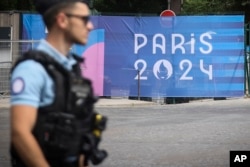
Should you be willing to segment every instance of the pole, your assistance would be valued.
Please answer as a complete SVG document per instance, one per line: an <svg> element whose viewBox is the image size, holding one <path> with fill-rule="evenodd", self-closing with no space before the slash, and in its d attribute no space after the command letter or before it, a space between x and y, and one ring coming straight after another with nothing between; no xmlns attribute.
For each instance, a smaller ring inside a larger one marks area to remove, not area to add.
<svg viewBox="0 0 250 167"><path fill-rule="evenodd" d="M183 1L185 0L181 0L181 11L183 11L183 4L184 2Z"/></svg>
<svg viewBox="0 0 250 167"><path fill-rule="evenodd" d="M171 6L171 0L168 0L168 10L170 10Z"/></svg>
<svg viewBox="0 0 250 167"><path fill-rule="evenodd" d="M140 100L140 70L137 71L138 79L138 100Z"/></svg>

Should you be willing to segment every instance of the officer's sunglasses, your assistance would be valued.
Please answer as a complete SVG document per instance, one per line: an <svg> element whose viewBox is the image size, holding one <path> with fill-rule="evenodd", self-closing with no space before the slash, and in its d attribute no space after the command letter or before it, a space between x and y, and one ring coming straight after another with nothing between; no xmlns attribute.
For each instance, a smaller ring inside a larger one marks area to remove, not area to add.
<svg viewBox="0 0 250 167"><path fill-rule="evenodd" d="M84 16L72 14L66 13L64 14L68 17L75 17L81 19L84 23L85 25L89 22L90 18L90 16Z"/></svg>

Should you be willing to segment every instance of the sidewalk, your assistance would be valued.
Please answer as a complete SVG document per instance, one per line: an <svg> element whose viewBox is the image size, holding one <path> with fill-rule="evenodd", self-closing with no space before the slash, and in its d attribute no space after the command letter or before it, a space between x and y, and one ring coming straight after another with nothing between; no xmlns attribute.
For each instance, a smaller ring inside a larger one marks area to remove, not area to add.
<svg viewBox="0 0 250 167"><path fill-rule="evenodd" d="M155 105L158 103L146 101L132 100L127 99L123 98L114 98L110 99L100 98L96 104L95 106L98 108L103 107L127 107L140 106L151 105ZM10 107L9 100L11 99L7 98L1 98L0 101L0 108L6 108Z"/></svg>
<svg viewBox="0 0 250 167"><path fill-rule="evenodd" d="M96 105L97 109L99 107L127 107L140 106L151 105L155 105L158 103L148 101L132 100L131 100L124 98L116 98L108 99L103 98L99 99L99 100Z"/></svg>

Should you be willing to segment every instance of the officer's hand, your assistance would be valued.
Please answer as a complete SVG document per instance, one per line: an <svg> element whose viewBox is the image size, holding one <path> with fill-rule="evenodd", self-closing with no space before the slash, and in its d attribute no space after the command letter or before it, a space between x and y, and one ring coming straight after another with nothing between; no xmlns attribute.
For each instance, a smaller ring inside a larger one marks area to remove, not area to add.
<svg viewBox="0 0 250 167"><path fill-rule="evenodd" d="M87 167L89 166L84 166L84 162L85 158L83 154L81 154L79 158L78 167Z"/></svg>

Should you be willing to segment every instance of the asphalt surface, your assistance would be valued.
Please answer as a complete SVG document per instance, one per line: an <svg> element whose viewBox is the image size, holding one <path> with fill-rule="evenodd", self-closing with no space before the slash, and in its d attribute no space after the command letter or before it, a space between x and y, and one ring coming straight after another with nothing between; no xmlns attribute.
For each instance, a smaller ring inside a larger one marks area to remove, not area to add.
<svg viewBox="0 0 250 167"><path fill-rule="evenodd" d="M105 105L104 101L96 106L97 111L109 118L107 130L103 134L102 142L99 149L104 149L108 151L109 155L99 167L229 167L229 150L245 150L250 151L250 99L240 98L235 99L219 100L218 101L208 100L197 101L188 103L178 104L161 105L150 102L140 102L136 103L135 101L120 99L113 99L107 100ZM9 156L8 152L9 142L9 116L8 107L2 105L0 112L0 167L9 167Z"/></svg>

